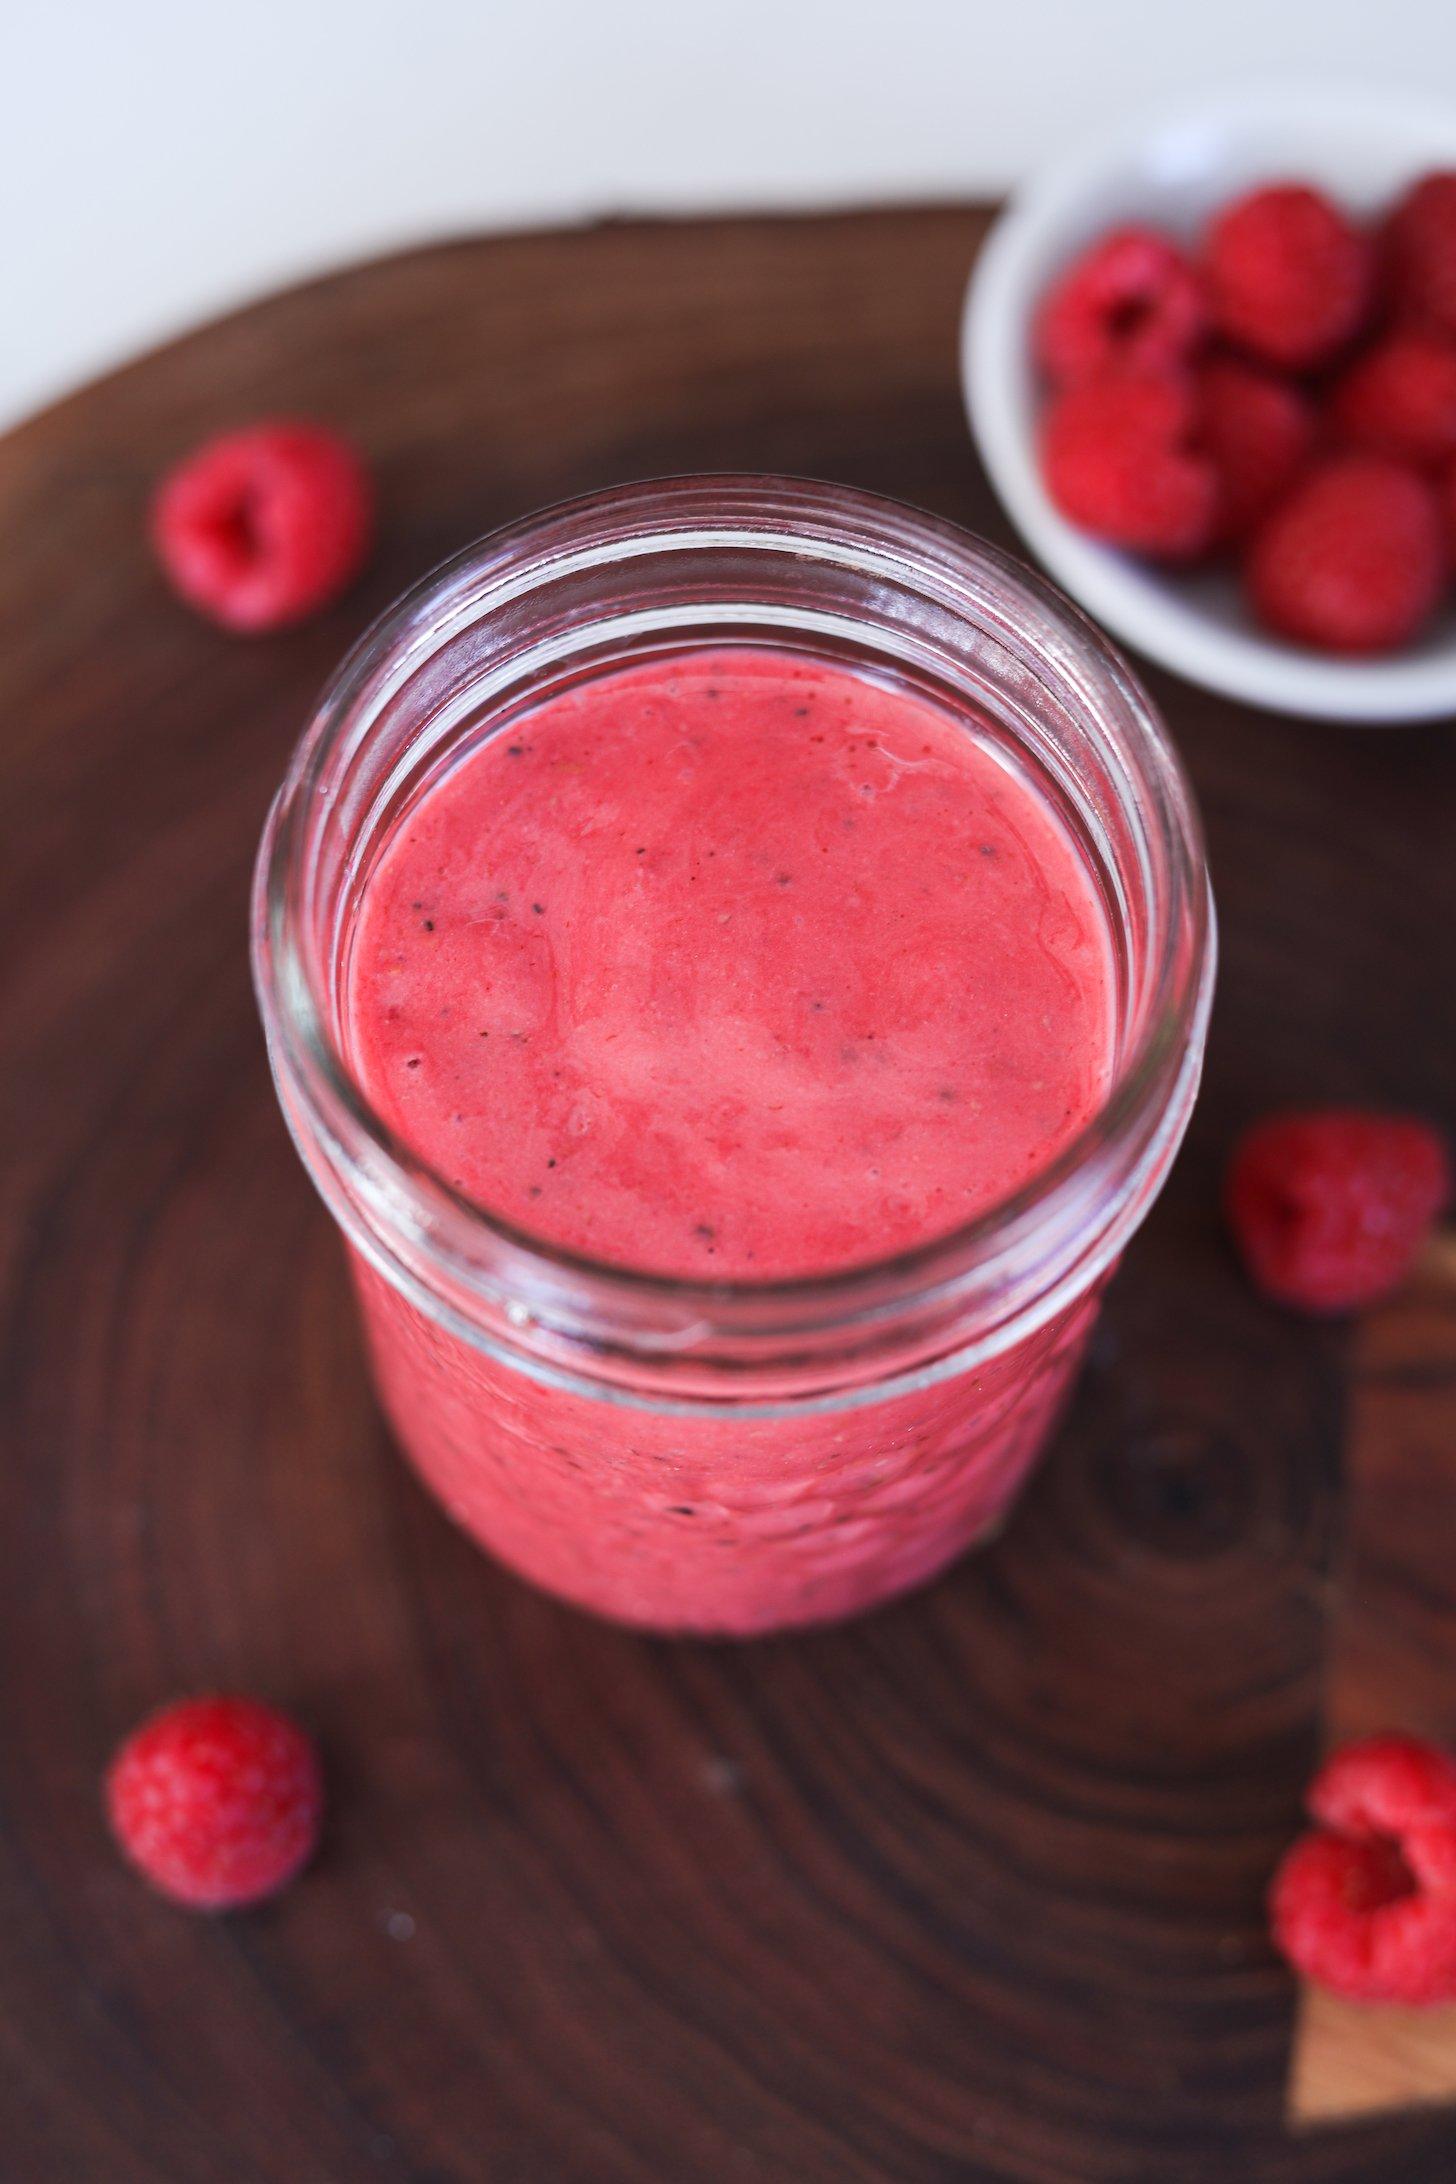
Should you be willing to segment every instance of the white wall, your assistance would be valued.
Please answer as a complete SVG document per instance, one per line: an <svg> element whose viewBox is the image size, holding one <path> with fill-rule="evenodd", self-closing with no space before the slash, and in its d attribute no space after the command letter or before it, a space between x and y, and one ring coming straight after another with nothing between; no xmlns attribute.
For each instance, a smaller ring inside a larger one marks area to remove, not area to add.
<svg viewBox="0 0 1456 2184"><path fill-rule="evenodd" d="M1017 0L476 0L0 0L0 202L8 307L0 324L0 425L164 335L279 282L382 247L487 225L637 208L841 201L1001 189L1072 136L1150 104L1261 76L1393 84L1456 97L1456 8L1445 0Z"/></svg>

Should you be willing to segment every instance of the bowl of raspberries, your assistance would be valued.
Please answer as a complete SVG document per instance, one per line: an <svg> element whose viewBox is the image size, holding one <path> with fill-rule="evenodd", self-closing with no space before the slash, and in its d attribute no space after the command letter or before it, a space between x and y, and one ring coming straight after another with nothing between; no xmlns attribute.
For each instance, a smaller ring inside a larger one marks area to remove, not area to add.
<svg viewBox="0 0 1456 2184"><path fill-rule="evenodd" d="M1371 95L1262 92L1174 118L1080 154L1031 186L997 221L975 268L963 321L963 380L972 429L992 483L1027 542L1055 579L1116 635L1191 681L1273 710L1376 725L1456 714L1456 115Z"/></svg>

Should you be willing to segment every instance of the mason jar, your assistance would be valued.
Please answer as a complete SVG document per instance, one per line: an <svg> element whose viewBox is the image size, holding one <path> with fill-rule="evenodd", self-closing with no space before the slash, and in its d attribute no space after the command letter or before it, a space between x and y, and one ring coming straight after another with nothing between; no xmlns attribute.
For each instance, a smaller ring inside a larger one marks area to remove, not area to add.
<svg viewBox="0 0 1456 2184"><path fill-rule="evenodd" d="M1020 565L947 523L854 490L778 478L703 477L622 488L554 509L490 536L429 577L365 634L325 692L269 814L256 871L254 971L279 1100L303 1161L344 1236L380 1399L401 1447L455 1521L526 1578L585 1608L657 1630L743 1635L854 1614L921 1582L998 1528L1060 1414L1111 1271L1164 1181L1189 1119L1202 1061L1216 950L1204 855L1189 789L1153 707L1123 662L1076 611ZM583 1258L463 1195L398 1139L369 1102L351 1060L345 967L361 899L383 845L448 769L552 695L591 677L675 653L743 645L818 657L923 692L997 749L1072 831L1108 917L1113 957L1113 1050L1107 1094L1093 1118L1018 1191L951 1232L877 1261L796 1279L711 1281Z"/></svg>

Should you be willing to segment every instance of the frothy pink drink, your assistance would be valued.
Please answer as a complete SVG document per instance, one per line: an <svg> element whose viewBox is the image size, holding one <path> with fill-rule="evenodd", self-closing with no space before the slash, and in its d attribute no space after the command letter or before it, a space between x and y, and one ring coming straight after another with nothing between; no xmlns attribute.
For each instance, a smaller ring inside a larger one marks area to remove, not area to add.
<svg viewBox="0 0 1456 2184"><path fill-rule="evenodd" d="M955 717L905 689L790 652L699 651L593 679L519 719L446 774L390 839L365 888L349 957L347 1020L352 1057L370 1101L404 1141L470 1199L568 1250L660 1274L736 1280L814 1276L918 1246L1012 1195L1080 1130L1104 1097L1113 1054L1112 955L1107 920L1082 853L1043 797ZM1085 1312L1042 1332L1031 1355L1002 1358L973 1393L935 1391L829 1424L731 1421L687 1449L673 1421L579 1417L557 1392L503 1388L487 1362L452 1354L388 1286L363 1276L379 1376L402 1440L460 1521L538 1581L620 1616L729 1631L847 1612L937 1566L998 1518L1063 1388Z"/></svg>
<svg viewBox="0 0 1456 2184"><path fill-rule="evenodd" d="M1197 1088L1213 973L1212 917L1195 813L1159 722L1121 661L1038 580L951 526L848 489L783 479L709 477L619 488L482 540L400 602L341 667L297 749L264 834L254 901L253 962L279 1097L303 1159L349 1244L377 1386L403 1449L457 1521L512 1568L579 1605L655 1630L745 1634L844 1617L925 1579L999 1526L1064 1402L1108 1275L1167 1176Z"/></svg>

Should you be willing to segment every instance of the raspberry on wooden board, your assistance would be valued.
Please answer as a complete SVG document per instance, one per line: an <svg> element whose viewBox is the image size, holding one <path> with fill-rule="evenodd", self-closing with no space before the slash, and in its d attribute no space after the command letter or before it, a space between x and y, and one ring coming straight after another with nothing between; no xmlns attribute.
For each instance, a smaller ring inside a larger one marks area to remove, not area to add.
<svg viewBox="0 0 1456 2184"><path fill-rule="evenodd" d="M1328 1991L1351 2001L1421 2007L1456 2001L1456 1762L1439 1748L1410 1737L1387 1733L1346 1746L1327 1762L1312 1783L1306 1802L1316 1826L1295 1843L1279 1867L1270 1891L1270 1915L1274 1941L1294 1969Z"/></svg>
<svg viewBox="0 0 1456 2184"><path fill-rule="evenodd" d="M1391 1291L1404 1277L1451 1196L1451 1172L1446 1146L1429 1124L1408 1117L1358 1110L1328 1109L1293 1112L1266 1118L1246 1132L1235 1149L1225 1182L1225 1210L1240 1253L1255 1285L1276 1302L1316 1314L1338 1314L1369 1306Z"/></svg>
<svg viewBox="0 0 1456 2184"><path fill-rule="evenodd" d="M152 541L161 566L179 596L221 626L239 634L261 634L298 622L337 599L358 574L371 544L373 505L370 481L359 457L341 436L311 423L273 420L224 434L202 445L167 474L155 494L151 514Z"/></svg>
<svg viewBox="0 0 1456 2184"><path fill-rule="evenodd" d="M113 1833L126 1856L160 1892L191 1908L221 1910L245 1906L278 1892L303 1867L316 1846L324 1805L321 1774L313 1744L289 1717L257 1701L239 1696L211 1696L179 1701L150 1717L121 1747L108 1773L105 1798Z"/></svg>

